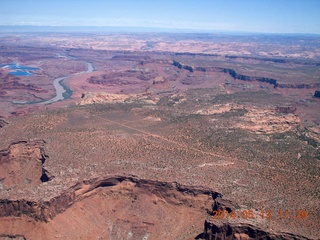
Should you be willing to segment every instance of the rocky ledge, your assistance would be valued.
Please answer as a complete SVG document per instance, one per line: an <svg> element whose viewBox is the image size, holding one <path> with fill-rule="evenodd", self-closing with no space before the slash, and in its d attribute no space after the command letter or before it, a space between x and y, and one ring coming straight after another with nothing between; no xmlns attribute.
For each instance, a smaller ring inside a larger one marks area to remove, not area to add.
<svg viewBox="0 0 320 240"><path fill-rule="evenodd" d="M191 196L195 198L199 195L204 195L211 199L213 204L213 201L222 195L211 190L200 187L196 187L184 186L174 182L164 182L142 179L132 176L112 176L114 177L94 178L96 179L85 180L74 185L64 192L48 201L31 201L22 199L18 200L0 199L0 217L8 217L10 216L19 217L24 215L32 218L38 221L42 221L46 222L50 219L53 219L56 215L65 211L70 206L79 201L96 193L101 189L115 186L124 182L128 182L132 183L138 187L160 195L171 202L170 198L176 198L175 193L183 193L182 199L179 199L186 204L192 205L191 200L187 196ZM210 211L210 208L205 210Z"/></svg>
<svg viewBox="0 0 320 240"><path fill-rule="evenodd" d="M27 141L24 140L20 141L16 141L9 144L8 148L0 150L0 190L3 189L7 190L10 189L16 189L16 190L30 186L35 186L48 181L52 178L43 165L48 157L45 152L44 147L45 141L41 140Z"/></svg>
<svg viewBox="0 0 320 240"><path fill-rule="evenodd" d="M112 205L112 201L129 198L129 203L141 200L144 207L143 214L149 214L153 215L154 211L160 211L163 204L174 206L173 211L177 211L177 209L186 209L185 212L193 212L200 215L195 220L183 218L183 223L187 224L184 228L185 233L190 232L194 237L191 239L203 239L207 240L220 239L281 239L285 240L294 239L308 239L302 236L279 232L272 232L260 227L259 223L255 225L244 222L240 220L234 223L221 223L211 219L213 210L217 211L222 210L230 212L239 208L239 206L223 198L221 194L212 190L201 187L189 186L182 185L176 182L165 182L142 179L135 176L108 176L85 180L77 183L59 195L48 201L42 201L14 200L4 199L0 200L0 221L6 224L13 219L23 219L27 217L35 220L35 224L48 223L52 224L56 217L59 219L58 215L62 215L75 204L74 210L79 208L83 212L86 205L93 206L98 203L93 198L112 196L116 198L108 198L107 202ZM159 230L156 222L143 222L143 228L135 226L138 220L111 220L116 228L123 229L121 237L126 236L137 228L139 229L138 233L133 233L143 236L158 236ZM199 230L193 229L192 224L201 225L201 220L204 225L203 233ZM109 232L110 235L119 236L119 232L113 233L114 229ZM16 235L18 239L29 238L25 235L21 236ZM169 235L175 238L182 233L176 233ZM22 233L17 230L19 232L1 233L0 234L5 234ZM176 216L172 211L172 216L164 214L170 218ZM126 211L126 216L130 216L131 213ZM149 202L153 203L150 209ZM105 217L113 218L107 214ZM100 207L96 205L99 211ZM156 237L153 239L161 239ZM137 216L136 213L132 216Z"/></svg>

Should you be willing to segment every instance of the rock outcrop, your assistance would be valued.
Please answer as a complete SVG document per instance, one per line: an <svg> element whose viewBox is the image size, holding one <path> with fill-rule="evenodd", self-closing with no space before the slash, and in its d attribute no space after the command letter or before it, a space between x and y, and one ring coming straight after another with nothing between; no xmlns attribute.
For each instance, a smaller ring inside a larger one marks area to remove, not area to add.
<svg viewBox="0 0 320 240"><path fill-rule="evenodd" d="M261 134L265 134L282 133L290 130L296 127L300 124L300 118L294 114L297 108L293 107L277 107L276 109L265 107L261 108L261 107L248 106L239 104L217 104L211 106L208 108L201 109L194 112L196 114L203 115L222 114L230 112L237 112L241 115L240 118L242 120L235 124L234 127L247 130L254 133Z"/></svg>
<svg viewBox="0 0 320 240"><path fill-rule="evenodd" d="M59 195L47 201L11 200L6 199L0 200L0 222L2 217L28 217L33 219L39 223L51 223L58 214L62 214L74 205L78 205L72 209L80 209L84 212L84 206L91 203L94 198L101 198L111 197L108 201L113 197L120 198L128 198L129 202L142 201L142 205L149 205L151 200L153 207L143 214L151 215L155 209L172 206L176 209L190 209L182 211L185 212L195 211L200 213L196 221L201 221L201 216L211 216L213 210L224 210L230 212L234 211L240 207L236 204L223 198L221 194L210 189L199 187L181 185L175 182L166 182L142 179L134 176L110 176L81 181L75 184ZM204 229L203 233L196 232L196 239L212 240L215 239L280 239L284 240L295 239L300 240L308 238L288 233L276 232L271 232L254 225L240 222L228 223L203 218L204 224ZM124 219L112 220L108 220L112 227L109 231L109 236L120 237L119 239L123 239L128 234L138 236L148 236L157 229L156 223L143 221L141 226L137 224L134 220L128 220L123 216ZM14 235L18 239L24 239L23 236ZM136 214L125 212L128 216ZM175 213L170 217L175 217Z"/></svg>
<svg viewBox="0 0 320 240"><path fill-rule="evenodd" d="M152 192L152 193L160 196L170 202L178 204L185 204L189 206L197 205L201 208L205 208L205 204L197 201L197 196L201 195L205 196L209 199L211 199L211 204L213 204L214 200L222 195L212 190L199 187L184 186L174 182L163 182L150 180L140 179L136 177L128 176L116 176L110 177L92 179L77 183L70 188L59 195L47 201L14 200L4 199L0 200L0 217L7 217L11 216L18 217L25 215L39 221L47 222L49 219L53 219L56 215L65 211L69 207L75 203L82 200L87 197L97 193L97 190L101 188L106 188L115 186L123 182L129 182L134 184L139 188ZM206 211L210 211L209 205Z"/></svg>
<svg viewBox="0 0 320 240"><path fill-rule="evenodd" d="M276 233L265 231L258 227L254 226L250 224L238 224L224 223L218 222L220 223L214 223L210 221L205 221L204 228L204 232L202 238L206 240L242 240L257 239L280 240L305 240L309 239L302 236L295 235L288 233Z"/></svg>
<svg viewBox="0 0 320 240"><path fill-rule="evenodd" d="M37 202L25 200L24 199L18 200L14 200L4 199L0 200L0 217L16 217L27 216L34 219L38 221L43 221L45 222L54 217L59 213L64 211L75 202L75 196L74 192L65 192L60 195L54 198L49 201L41 201Z"/></svg>
<svg viewBox="0 0 320 240"><path fill-rule="evenodd" d="M0 128L1 128L8 124L9 123L4 120L0 118Z"/></svg>
<svg viewBox="0 0 320 240"><path fill-rule="evenodd" d="M78 104L81 105L95 104L104 103L122 103L127 102L125 103L130 103L134 101L139 101L145 103L152 104L156 104L158 100L158 99L155 98L154 100L150 99L148 94L116 94L101 92L98 92L94 93L82 93L82 96Z"/></svg>
<svg viewBox="0 0 320 240"><path fill-rule="evenodd" d="M174 60L172 64L180 69L184 69L190 71L188 72L193 72L194 70L195 69L191 66L186 65L182 64L179 62Z"/></svg>
<svg viewBox="0 0 320 240"><path fill-rule="evenodd" d="M28 186L32 186L36 185L49 181L52 177L43 166L48 156L46 154L44 148L44 142L43 140L27 142L29 141L22 141L12 142L7 149L0 150L0 182L2 186L6 189L13 188L24 188Z"/></svg>
<svg viewBox="0 0 320 240"><path fill-rule="evenodd" d="M20 235L12 235L0 234L0 240L26 240L26 238L24 236Z"/></svg>
<svg viewBox="0 0 320 240"><path fill-rule="evenodd" d="M277 108L276 106L276 111L280 113L284 113L286 114L290 113L294 114L296 112L297 108L292 106L282 107L278 106Z"/></svg>

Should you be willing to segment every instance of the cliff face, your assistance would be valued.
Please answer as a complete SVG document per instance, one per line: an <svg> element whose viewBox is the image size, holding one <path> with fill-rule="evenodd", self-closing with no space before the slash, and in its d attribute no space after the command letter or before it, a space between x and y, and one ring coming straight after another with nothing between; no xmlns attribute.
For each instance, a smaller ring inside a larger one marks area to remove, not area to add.
<svg viewBox="0 0 320 240"><path fill-rule="evenodd" d="M188 72L193 72L194 70L194 68L192 66L184 65L177 61L173 61L173 65L179 68L180 69L184 69L190 71Z"/></svg>
<svg viewBox="0 0 320 240"><path fill-rule="evenodd" d="M119 176L115 177L93 179L78 183L66 191L61 193L60 195L48 201L42 201L12 200L4 199L0 200L0 217L11 217L9 216L19 217L24 215L32 218L36 220L47 222L49 219L53 219L56 215L65 211L65 210L76 202L80 201L92 194L95 194L98 189L112 187L122 183L123 182L130 182L134 184L139 188L146 190L149 190L154 193L157 193L170 202L174 202L181 201L189 205L196 205L201 208L205 206L202 202L197 203L196 196L201 195L207 196L209 200L212 199L212 204L217 197L222 196L218 193L207 189L184 186L176 183L163 182L141 179L133 177ZM184 196L191 196L195 197L194 200L189 197Z"/></svg>
<svg viewBox="0 0 320 240"><path fill-rule="evenodd" d="M86 180L79 182L57 196L47 201L17 200L0 200L0 233L7 236L19 234L27 239L56 239L57 232L64 239L175 239L180 237L185 239L192 236L196 237L203 229L203 221L208 212L210 212L215 200L222 195L214 191L200 187L187 186L172 182L157 181L142 179L132 176L110 176Z"/></svg>
<svg viewBox="0 0 320 240"><path fill-rule="evenodd" d="M41 202L36 202L24 200L10 200L6 199L0 200L0 217L16 217L27 216L34 219L38 221L42 221L46 222L54 217L59 213L65 211L68 207L74 203L75 197L74 193L70 192L65 192L49 201Z"/></svg>
<svg viewBox="0 0 320 240"><path fill-rule="evenodd" d="M9 235L3 234L1 235L0 236L0 240L13 240L11 239L16 240L25 240L27 239L23 236L19 235Z"/></svg>
<svg viewBox="0 0 320 240"><path fill-rule="evenodd" d="M49 180L48 172L44 169L43 165L47 157L44 150L44 145L45 141L40 140L28 142L29 141L22 141L12 142L9 147L0 151L0 182L1 186L5 189L12 188L25 188L23 187L38 185Z"/></svg>
<svg viewBox="0 0 320 240"><path fill-rule="evenodd" d="M245 81L252 81L265 82L274 85L274 87L277 87L278 85L277 80L269 78L263 77L249 76L236 73L236 71L232 69L216 67L196 67L185 65L177 61L173 61L173 65L179 68L179 69L183 69L187 70L191 72L195 71L210 72L222 72L227 73L235 79Z"/></svg>
<svg viewBox="0 0 320 240"><path fill-rule="evenodd" d="M0 128L1 128L8 124L6 121L0 118Z"/></svg>
<svg viewBox="0 0 320 240"><path fill-rule="evenodd" d="M78 239L80 235L86 239L101 236L105 239L126 239L129 235L136 239L146 239L150 237L154 239L175 239L179 237L184 238L188 236L197 239L213 240L220 239L238 239L268 239L273 240L308 239L304 237L287 233L274 233L250 224L240 223L223 223L219 220L215 222L204 220L205 216L211 216L213 210L224 210L230 212L240 207L229 200L223 199L222 195L212 190L201 187L186 186L173 182L164 182L142 179L132 176L115 176L91 179L79 182L49 201L5 200L0 200L0 224L5 229L15 221L24 223L23 217L29 217L28 223L35 220L34 224L38 230L31 231L27 224L26 230L23 225L18 230L11 226L9 231L0 232L1 236L6 237L10 236L17 239L39 239L33 237L43 230L46 239L55 239L56 227L59 226L59 234L68 234L66 239ZM95 228L95 233L80 233L83 228L89 228ZM72 225L74 221L74 216L78 217L76 226L69 226L69 218ZM195 225L201 226L204 222L204 229L202 233ZM60 226L62 221L65 226ZM92 220L93 215L95 220Z"/></svg>
<svg viewBox="0 0 320 240"><path fill-rule="evenodd" d="M231 69L227 69L223 68L223 72L228 73L235 79L246 81L255 81L268 83L274 85L274 87L277 87L278 85L277 80L271 78L261 77L249 76L236 73L235 70Z"/></svg>
<svg viewBox="0 0 320 240"><path fill-rule="evenodd" d="M276 88L289 88L304 89L308 89L320 87L320 83L304 84L295 84L279 83L279 81L275 79L271 78L254 76L250 76L237 73L235 70L227 68L215 67L196 67L185 65L177 61L173 61L173 65L179 68L179 69L183 69L187 70L191 72L195 71L210 72L223 72L229 74L232 78L236 80L247 81L259 82L268 83L272 85Z"/></svg>

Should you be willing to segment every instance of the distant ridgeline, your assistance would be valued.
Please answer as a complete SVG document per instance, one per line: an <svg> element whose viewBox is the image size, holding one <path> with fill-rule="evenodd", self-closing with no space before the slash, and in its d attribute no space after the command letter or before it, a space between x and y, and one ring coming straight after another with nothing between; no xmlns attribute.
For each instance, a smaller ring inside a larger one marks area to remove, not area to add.
<svg viewBox="0 0 320 240"><path fill-rule="evenodd" d="M196 67L185 65L177 61L173 61L173 65L179 68L180 69L185 69L191 72L195 71L193 70L207 72L205 71L222 72L227 73L235 79L237 79L245 81L256 81L269 83L275 86L275 87L278 86L277 80L269 78L263 77L258 77L248 76L236 73L236 71L232 69L217 67Z"/></svg>

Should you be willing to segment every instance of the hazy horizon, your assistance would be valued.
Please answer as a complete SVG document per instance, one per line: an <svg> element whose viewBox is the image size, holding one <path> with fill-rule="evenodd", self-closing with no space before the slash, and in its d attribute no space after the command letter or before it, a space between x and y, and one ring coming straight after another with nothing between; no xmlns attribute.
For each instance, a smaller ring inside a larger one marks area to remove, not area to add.
<svg viewBox="0 0 320 240"><path fill-rule="evenodd" d="M6 1L0 0L1 5L0 14L0 26L14 26L18 27L29 26L39 27L43 26L60 27L95 27L118 28L140 28L153 30L162 29L169 31L183 32L187 30L197 32L236 32L259 33L306 34L320 34L320 17L318 13L320 6L320 1L314 0L272 0L268 1L258 0L253 1L247 0L238 1L234 0L223 0L211 1L207 0L197 1L191 0L187 1L177 0L152 1L142 0L132 1L126 0L108 1L98 0L88 1L84 0L74 1L65 1L61 0L51 1L29 0L22 1L18 0Z"/></svg>
<svg viewBox="0 0 320 240"><path fill-rule="evenodd" d="M109 33L150 33L160 34L164 33L173 34L211 34L234 35L272 35L295 36L313 36L320 37L320 32L319 34L315 33L283 33L261 32L244 31L228 30L214 30L180 29L171 28L149 27L128 27L122 26L118 27L112 26L47 26L25 25L0 25L0 33L94 33L98 34Z"/></svg>

